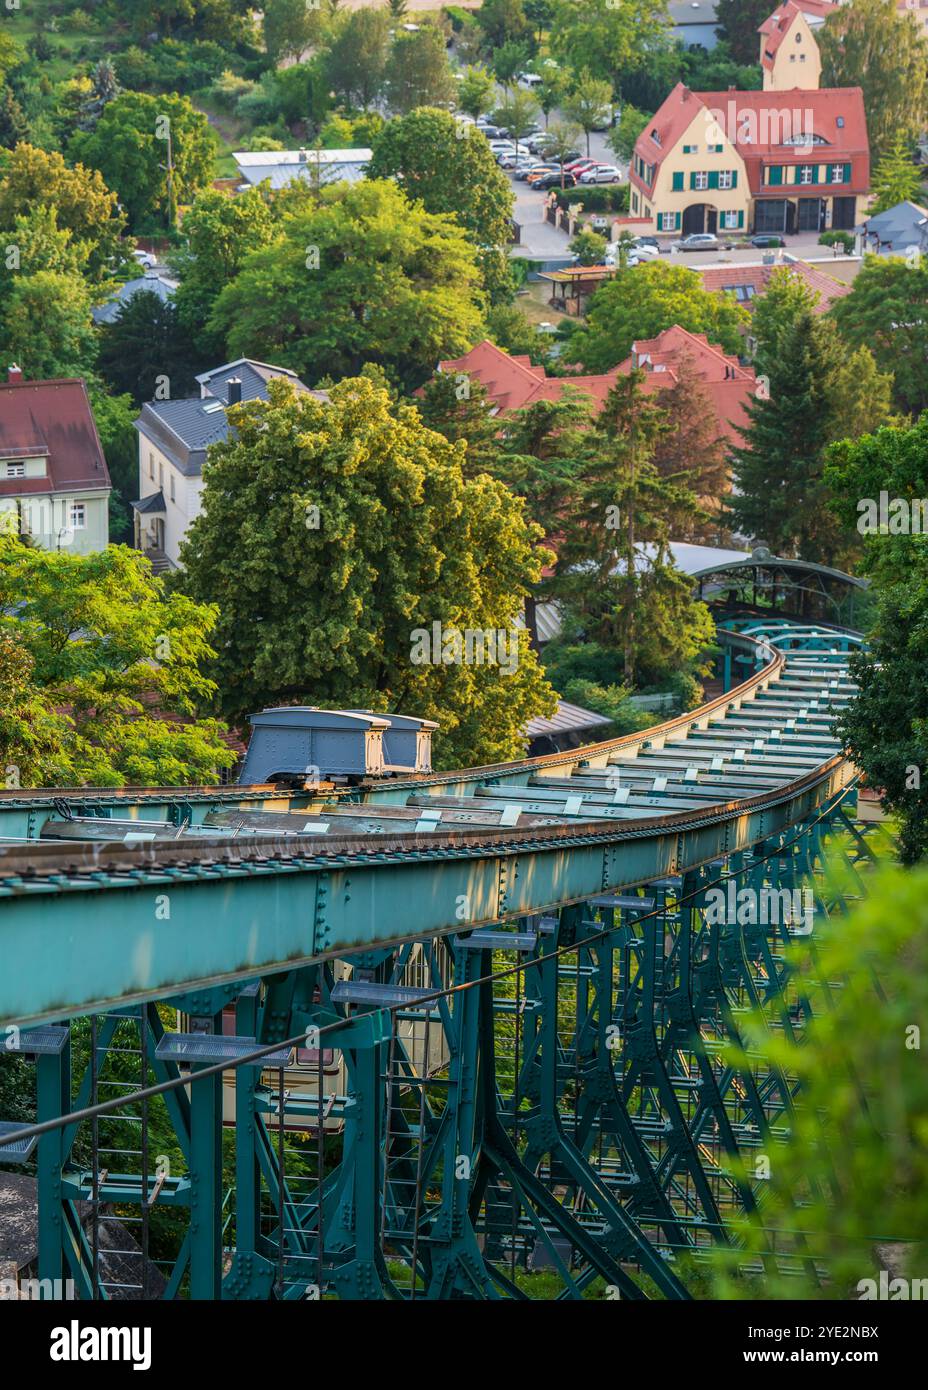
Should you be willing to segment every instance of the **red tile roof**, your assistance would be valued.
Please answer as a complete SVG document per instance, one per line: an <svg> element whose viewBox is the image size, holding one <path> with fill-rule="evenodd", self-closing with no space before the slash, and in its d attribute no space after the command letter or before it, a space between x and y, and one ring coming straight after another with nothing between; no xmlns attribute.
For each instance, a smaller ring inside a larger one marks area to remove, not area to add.
<svg viewBox="0 0 928 1390"><path fill-rule="evenodd" d="M0 460L47 457L47 477L9 479L0 476L0 496L9 496L109 489L111 484L83 379L74 378L31 382L23 380L0 383Z"/></svg>
<svg viewBox="0 0 928 1390"><path fill-rule="evenodd" d="M601 408L618 375L627 374L646 357L644 389L657 390L676 384L682 359L688 357L715 406L720 432L735 441L746 420L744 403L755 387L755 373L706 339L674 325L656 338L635 343L631 357L603 375L548 378L543 367L533 367L525 358L512 357L485 340L461 358L440 363L441 372L466 372L481 382L500 413L522 408L541 400L559 400L567 385L589 394L595 405Z"/></svg>
<svg viewBox="0 0 928 1390"><path fill-rule="evenodd" d="M851 180L839 187L844 194L869 192L870 168L868 138L862 91L859 87L779 92L761 91L693 92L679 82L636 141L635 154L647 164L659 167L673 151L701 108L706 112L707 128L713 119L734 144L746 164L751 194L776 192L782 198L784 189L764 187L763 170L768 164L851 163ZM817 135L825 143L809 145L786 143L791 135ZM629 178L647 196L652 198L651 188L640 179L633 166Z"/></svg>
<svg viewBox="0 0 928 1390"><path fill-rule="evenodd" d="M683 362L688 361L714 406L720 432L732 443L740 444L743 430L747 422L746 403L756 390L756 376L753 368L741 366L737 357L726 354L721 347L711 344L705 334L694 334L676 325L665 330L654 339L635 341L631 355L618 367L618 371L626 375L639 365L645 372L644 387L651 391L665 389L678 383Z"/></svg>
<svg viewBox="0 0 928 1390"><path fill-rule="evenodd" d="M763 264L733 263L722 267L716 266L696 268L706 290L716 292L748 286L752 288L754 298L766 293L773 272L777 269L786 269L803 280L818 296L813 311L818 314L826 312L834 301L850 293L851 286L836 280L816 267L799 260L778 262L770 265Z"/></svg>
<svg viewBox="0 0 928 1390"><path fill-rule="evenodd" d="M766 36L761 58L762 67L772 68L776 54L788 32L800 14L800 7L792 0L786 0L759 28L758 32Z"/></svg>

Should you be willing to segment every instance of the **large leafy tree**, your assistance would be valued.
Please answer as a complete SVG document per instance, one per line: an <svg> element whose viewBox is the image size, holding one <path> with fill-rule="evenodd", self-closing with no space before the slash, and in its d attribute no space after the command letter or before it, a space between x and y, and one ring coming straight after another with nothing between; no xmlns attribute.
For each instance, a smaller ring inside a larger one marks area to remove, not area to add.
<svg viewBox="0 0 928 1390"><path fill-rule="evenodd" d="M263 8L263 31L267 52L276 64L285 59L299 59L305 50L320 37L324 27L322 6L306 4L306 0L265 0Z"/></svg>
<svg viewBox="0 0 928 1390"><path fill-rule="evenodd" d="M508 253L514 199L509 181L496 164L485 138L472 128L459 126L448 112L432 108L422 108L388 122L375 142L368 172L370 178L397 178L410 199L418 199L429 213L453 214L479 250L478 262L491 299L511 296L512 284Z"/></svg>
<svg viewBox="0 0 928 1390"><path fill-rule="evenodd" d="M117 195L108 187L99 171L77 164L69 168L62 155L20 143L3 161L0 171L0 226L10 228L18 216L31 214L39 206L54 206L58 227L71 233L74 241L85 245L89 272L97 275L123 264L128 252L121 240L126 220L117 205Z"/></svg>
<svg viewBox="0 0 928 1390"><path fill-rule="evenodd" d="M423 387L418 403L421 418L428 427L438 432L451 443L462 441L466 444L466 453L461 461L465 477L471 477L481 472L496 473L500 453L499 442L500 423L491 412L492 404L482 383L466 374L439 372Z"/></svg>
<svg viewBox="0 0 928 1390"><path fill-rule="evenodd" d="M586 143L586 154L590 155L590 135L593 130L601 126L608 115L613 96L612 84L607 80L595 77L588 71L583 71L562 103L565 116L584 132Z"/></svg>
<svg viewBox="0 0 928 1390"><path fill-rule="evenodd" d="M29 137L29 122L21 105L12 89L9 85L0 84L0 147L11 149Z"/></svg>
<svg viewBox="0 0 928 1390"><path fill-rule="evenodd" d="M465 68L462 80L458 83L457 104L459 109L477 119L493 106L494 94L494 78L487 69L480 65L470 65Z"/></svg>
<svg viewBox="0 0 928 1390"><path fill-rule="evenodd" d="M58 272L42 270L16 279L0 310L0 333L6 353L21 366L27 377L38 379L87 375L93 370L97 345L90 313L91 305L88 291L81 279Z"/></svg>
<svg viewBox="0 0 928 1390"><path fill-rule="evenodd" d="M76 133L70 145L73 156L100 171L109 186L114 188L134 230L174 225L178 205L191 202L211 179L216 142L205 115L195 109L187 97L170 94L153 95L127 90L106 105L93 131ZM168 177L169 136L172 168Z"/></svg>
<svg viewBox="0 0 928 1390"><path fill-rule="evenodd" d="M654 337L666 328L677 325L693 333L705 333L711 342L719 344L729 353L739 353L743 347L742 329L749 323L747 312L730 297L715 294L704 289L698 275L688 268L655 261L646 265L622 268L592 296L586 321L570 338L570 353L590 372L601 373L609 370L627 357L635 340Z"/></svg>
<svg viewBox="0 0 928 1390"><path fill-rule="evenodd" d="M550 35L551 51L575 72L587 70L597 77L614 83L622 72L637 65L645 55L653 56L670 46L670 32L666 0L557 0L553 10Z"/></svg>
<svg viewBox="0 0 928 1390"><path fill-rule="evenodd" d="M770 0L717 0L716 15L720 29L730 48L732 57L740 64L754 64L759 62L760 46L759 28L776 7L771 5Z"/></svg>
<svg viewBox="0 0 928 1390"><path fill-rule="evenodd" d="M899 13L895 0L850 0L829 14L823 27L816 32L823 61L822 87L860 86L863 91L871 153L877 160L887 153L900 133L914 140L922 131L928 118L928 46L912 13Z"/></svg>
<svg viewBox="0 0 928 1390"><path fill-rule="evenodd" d="M250 188L232 197L212 189L202 192L185 216L183 224L184 242L173 263L181 278L175 299L180 323L202 354L214 356L222 351L221 339L207 327L212 309L223 287L234 279L250 254L270 243L276 231L276 221L271 201L262 188Z"/></svg>
<svg viewBox="0 0 928 1390"><path fill-rule="evenodd" d="M830 312L845 342L852 347L869 347L892 374L894 402L899 410L916 414L928 406L928 265L921 255L910 260L897 257L867 256L849 294L836 301Z"/></svg>
<svg viewBox="0 0 928 1390"><path fill-rule="evenodd" d="M216 690L201 668L211 655L210 636L217 612L180 594L166 598L147 561L137 552L118 546L87 556L30 548L7 536L0 539L0 686L5 686L0 723L0 755L19 770L20 781L64 785L159 785L215 781L218 770L234 760L221 738L222 726L212 719L182 722L160 719L151 712L152 702L164 713L190 717Z"/></svg>
<svg viewBox="0 0 928 1390"><path fill-rule="evenodd" d="M444 37L440 29L432 24L425 24L416 32L399 32L393 40L385 71L386 86L389 103L394 113L407 113L420 106L436 106L448 103L454 94L455 85L446 53Z"/></svg>
<svg viewBox="0 0 928 1390"><path fill-rule="evenodd" d="M197 362L189 338L180 322L176 307L170 302L164 302L156 294L142 290L123 304L114 320L101 328L98 367L109 387L117 393L128 393L138 405L154 398L160 388L160 396L183 397L195 390L194 372Z"/></svg>
<svg viewBox="0 0 928 1390"><path fill-rule="evenodd" d="M238 276L220 293L209 325L223 334L230 357L250 355L291 367L311 383L327 375L351 374L368 362L380 363L407 386L417 386L429 375L438 359L462 355L479 336L481 324L476 253L454 217L427 212L390 181L368 180L352 185L341 183L322 188L317 202L285 218L275 242L250 256Z"/></svg>
<svg viewBox="0 0 928 1390"><path fill-rule="evenodd" d="M889 380L877 372L871 355L862 350L859 358L849 360L831 322L805 307L777 331L775 353L769 344L761 344L768 376L747 408L749 417L744 446L733 451L736 488L728 505L739 530L766 543L776 554L829 563L843 556L849 545L828 506L831 491L824 477L825 447L852 431L877 428L890 416ZM867 397L860 400L859 381L867 381Z"/></svg>
<svg viewBox="0 0 928 1390"><path fill-rule="evenodd" d="M287 702L386 709L437 718L443 730L437 753L443 767L509 758L522 752L525 719L554 705L523 632L517 667L510 675L494 664L424 664L413 659L421 630L514 629L527 590L540 576L538 534L504 486L484 475L468 481L461 472L462 449L424 427L414 406L392 406L387 391L368 379L341 380L326 404L273 381L268 402L252 402L233 409L234 437L212 449L204 473L203 507L184 544L182 585L193 597L219 604L217 675L222 709L237 719L268 704Z"/></svg>
<svg viewBox="0 0 928 1390"><path fill-rule="evenodd" d="M383 91L389 47L390 16L385 9L379 10L364 8L345 15L338 14L324 61L328 83L346 103L367 109L377 102Z"/></svg>
<svg viewBox="0 0 928 1390"><path fill-rule="evenodd" d="M484 0L476 14L476 20L484 35L484 39L487 50L492 53L508 42L523 42L531 39L531 24L526 12L523 0Z"/></svg>
<svg viewBox="0 0 928 1390"><path fill-rule="evenodd" d="M928 537L924 533L892 534L894 521L886 533L865 533L862 569L871 577L877 599L874 626L868 634L868 650L852 663L859 690L838 724L844 746L871 786L882 789L887 807L901 818L900 850L903 860L911 863L928 855L928 685L924 679L928 652ZM825 476L832 490L832 507L848 529L859 529L864 518L857 505L866 499L878 505L881 491L912 506L928 496L928 416L912 427L885 428L854 441L840 441L829 450Z"/></svg>

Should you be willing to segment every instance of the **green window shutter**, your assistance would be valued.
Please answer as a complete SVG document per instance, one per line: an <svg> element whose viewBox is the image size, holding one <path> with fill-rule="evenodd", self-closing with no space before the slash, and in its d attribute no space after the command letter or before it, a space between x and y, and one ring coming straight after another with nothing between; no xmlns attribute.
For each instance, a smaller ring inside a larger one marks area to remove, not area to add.
<svg viewBox="0 0 928 1390"><path fill-rule="evenodd" d="M735 170L731 171L731 185L732 189L736 189L738 185L738 172L736 168Z"/></svg>
<svg viewBox="0 0 928 1390"><path fill-rule="evenodd" d="M678 172L674 172L672 176L672 191L683 191L684 185L684 175L682 171Z"/></svg>
<svg viewBox="0 0 928 1390"><path fill-rule="evenodd" d="M851 182L852 174L852 165L847 162L844 166L844 182L847 184Z"/></svg>
<svg viewBox="0 0 928 1390"><path fill-rule="evenodd" d="M709 188L718 190L719 185L719 171L713 170L709 172Z"/></svg>
<svg viewBox="0 0 928 1390"><path fill-rule="evenodd" d="M783 181L783 166L771 166L769 172L769 185L781 185Z"/></svg>
<svg viewBox="0 0 928 1390"><path fill-rule="evenodd" d="M681 230L681 213L676 211L675 216L675 230Z"/></svg>
<svg viewBox="0 0 928 1390"><path fill-rule="evenodd" d="M739 229L744 227L744 211L739 209L738 216L738 225Z"/></svg>
<svg viewBox="0 0 928 1390"><path fill-rule="evenodd" d="M695 172L690 172L690 190L696 190L696 176Z"/></svg>

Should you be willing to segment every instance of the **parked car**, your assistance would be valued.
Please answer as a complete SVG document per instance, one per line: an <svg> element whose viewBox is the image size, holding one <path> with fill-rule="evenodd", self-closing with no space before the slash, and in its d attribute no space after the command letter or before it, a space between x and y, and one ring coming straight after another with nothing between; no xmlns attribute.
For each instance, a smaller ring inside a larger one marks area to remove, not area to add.
<svg viewBox="0 0 928 1390"><path fill-rule="evenodd" d="M525 90L533 91L542 84L543 78L537 74L528 72L523 72L518 74L517 79L517 85Z"/></svg>
<svg viewBox="0 0 928 1390"><path fill-rule="evenodd" d="M525 147L519 146L518 151L507 152L497 156L497 162L501 168L508 170L515 169L518 163L527 157Z"/></svg>
<svg viewBox="0 0 928 1390"><path fill-rule="evenodd" d="M548 143L540 151L542 158L548 160L558 158L557 153ZM581 157L580 152L576 150L566 151L563 160L564 167Z"/></svg>
<svg viewBox="0 0 928 1390"><path fill-rule="evenodd" d="M516 167L515 176L519 181L531 182L544 174L556 171L558 166L541 164L536 160L527 161L524 167Z"/></svg>
<svg viewBox="0 0 928 1390"><path fill-rule="evenodd" d="M631 253L637 257L643 259L654 259L659 257L660 253L660 249L657 244L641 239L636 239L630 249Z"/></svg>
<svg viewBox="0 0 928 1390"><path fill-rule="evenodd" d="M500 127L489 123L482 123L479 119L476 124L478 130L480 130L489 140L501 138L503 133Z"/></svg>
<svg viewBox="0 0 928 1390"><path fill-rule="evenodd" d="M582 158L565 162L565 167L575 174L586 170L587 169L597 167L597 161L590 158Z"/></svg>
<svg viewBox="0 0 928 1390"><path fill-rule="evenodd" d="M550 162L546 163L536 164L535 168L528 176L526 181L532 186L536 183L538 179L545 176L550 173L560 173L560 166Z"/></svg>
<svg viewBox="0 0 928 1390"><path fill-rule="evenodd" d="M577 183L575 176L565 171L558 170L544 175L532 183L532 188L546 190L553 188L574 188Z"/></svg>
<svg viewBox="0 0 928 1390"><path fill-rule="evenodd" d="M580 173L580 183L585 184L603 184L620 182L623 176L620 167L612 165L597 165Z"/></svg>
<svg viewBox="0 0 928 1390"><path fill-rule="evenodd" d="M720 245L717 235L710 233L699 233L686 236L679 243L677 249L683 252L692 252L718 250Z"/></svg>
<svg viewBox="0 0 928 1390"><path fill-rule="evenodd" d="M757 248L780 248L785 247L786 243L782 236L773 234L759 234L754 236L750 240L750 244Z"/></svg>
<svg viewBox="0 0 928 1390"><path fill-rule="evenodd" d="M155 267L157 263L155 256L146 251L137 249L132 254L134 258L138 261L140 265L147 269L151 269Z"/></svg>

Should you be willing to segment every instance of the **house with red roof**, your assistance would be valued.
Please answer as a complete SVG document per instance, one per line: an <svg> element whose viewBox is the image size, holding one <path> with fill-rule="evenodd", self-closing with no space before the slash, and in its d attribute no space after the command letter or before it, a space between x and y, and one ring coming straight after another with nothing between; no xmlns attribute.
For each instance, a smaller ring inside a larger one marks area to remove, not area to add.
<svg viewBox="0 0 928 1390"><path fill-rule="evenodd" d="M755 301L766 293L772 276L776 270L784 270L804 283L815 295L812 313L824 314L836 300L850 293L851 285L838 280L818 268L794 257L785 254L782 259L759 262L740 262L717 266L696 267L704 289L711 292L733 294L738 302L749 310L753 309Z"/></svg>
<svg viewBox="0 0 928 1390"><path fill-rule="evenodd" d="M679 235L704 232L742 234L853 229L861 219L870 191L870 156L863 96L860 87L821 90L694 92L679 82L636 141L630 172L630 209L632 216L646 218L653 232Z"/></svg>
<svg viewBox="0 0 928 1390"><path fill-rule="evenodd" d="M108 508L111 483L83 379L76 378L28 381L18 366L10 366L7 381L0 383L0 524L10 533L29 537L39 547L52 550L67 549L80 555L104 549L108 543Z"/></svg>
<svg viewBox="0 0 928 1390"><path fill-rule="evenodd" d="M714 407L719 433L732 443L740 442L740 431L746 420L745 404L756 388L755 372L708 341L704 334L693 334L675 325L651 340L636 342L629 357L609 372L601 375L548 377L544 367L534 366L526 356L512 356L485 340L460 358L439 363L440 372L467 375L481 382L489 396L494 414L503 414L526 407L539 400L559 400L568 386L587 395L597 409L602 407L618 376L628 374L636 367L644 370L644 388L650 392L670 388L678 382L685 361L701 382Z"/></svg>
<svg viewBox="0 0 928 1390"><path fill-rule="evenodd" d="M822 63L819 48L803 4L798 0L786 0L760 26L760 59L764 91L783 91L796 89L817 90L820 84Z"/></svg>

